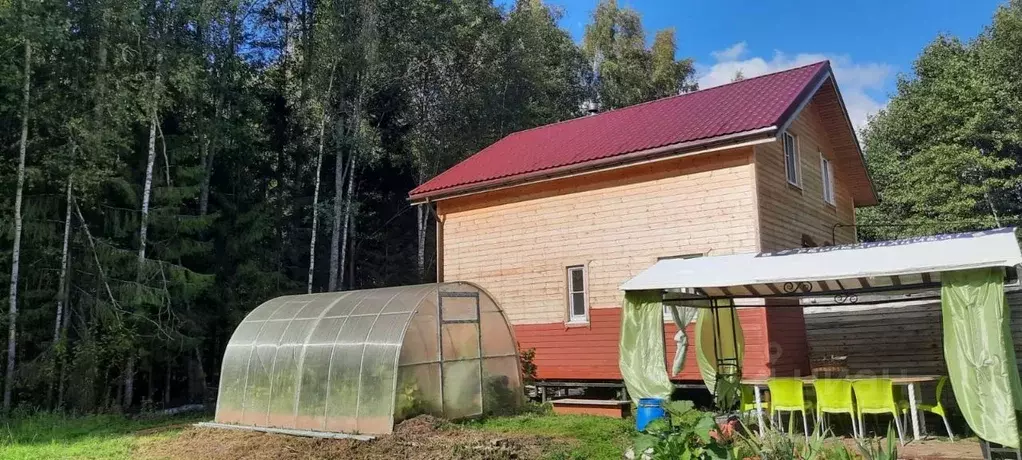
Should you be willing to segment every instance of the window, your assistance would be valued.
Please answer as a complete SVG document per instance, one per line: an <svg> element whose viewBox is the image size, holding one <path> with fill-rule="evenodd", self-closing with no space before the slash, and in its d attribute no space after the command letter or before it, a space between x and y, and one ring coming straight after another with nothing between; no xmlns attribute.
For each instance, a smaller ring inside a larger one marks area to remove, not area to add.
<svg viewBox="0 0 1022 460"><path fill-rule="evenodd" d="M583 323L588 321L588 302L586 288L586 274L584 266L573 266L567 268L568 298L568 321L574 323Z"/></svg>
<svg viewBox="0 0 1022 460"><path fill-rule="evenodd" d="M821 152L820 159L821 157L821 172L823 188L823 198L828 204L835 205L834 183L833 172L830 160L826 159Z"/></svg>
<svg viewBox="0 0 1022 460"><path fill-rule="evenodd" d="M700 253L688 254L672 256L658 257L657 261L673 259L691 259L701 257L704 255ZM665 322L672 322L673 320L672 306L664 304L663 307L663 314ZM695 290L690 288L682 288L677 291L683 294L696 294Z"/></svg>
<svg viewBox="0 0 1022 460"><path fill-rule="evenodd" d="M801 187L801 175L797 140L795 136L785 132L782 136L784 152L785 165L787 182L797 187Z"/></svg>

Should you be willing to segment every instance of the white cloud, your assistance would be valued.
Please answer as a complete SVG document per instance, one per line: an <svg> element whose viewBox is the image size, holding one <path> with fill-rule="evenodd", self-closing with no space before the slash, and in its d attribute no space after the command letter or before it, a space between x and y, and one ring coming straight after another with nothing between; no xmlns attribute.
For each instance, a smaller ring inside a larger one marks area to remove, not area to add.
<svg viewBox="0 0 1022 460"><path fill-rule="evenodd" d="M829 59L852 122L857 130L865 125L868 116L875 113L886 105L886 98L877 98L872 95L882 91L886 82L895 75L893 67L886 64L869 62L865 63L855 62L850 56L819 53L800 53L792 55L776 50L770 59L757 56L743 58L747 52L746 42L740 42L728 48L710 53L716 61L711 66L697 65L697 80L700 88L707 88L731 82L739 71L747 78L779 71Z"/></svg>
<svg viewBox="0 0 1022 460"><path fill-rule="evenodd" d="M725 49L711 52L711 55L718 61L733 61L742 57L747 52L747 43L743 41Z"/></svg>

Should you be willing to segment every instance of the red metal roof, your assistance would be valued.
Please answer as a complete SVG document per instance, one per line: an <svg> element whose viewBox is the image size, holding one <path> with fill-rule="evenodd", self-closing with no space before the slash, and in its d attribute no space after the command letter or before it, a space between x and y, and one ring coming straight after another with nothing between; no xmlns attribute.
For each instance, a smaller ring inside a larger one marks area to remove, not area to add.
<svg viewBox="0 0 1022 460"><path fill-rule="evenodd" d="M509 135L459 163L411 191L410 197L423 198L474 184L510 181L519 176L562 167L583 167L587 164L635 152L682 143L698 141L780 125L790 116L801 99L808 96L805 92L821 73L829 72L829 63L824 61L797 68L752 78L715 87L521 131Z"/></svg>

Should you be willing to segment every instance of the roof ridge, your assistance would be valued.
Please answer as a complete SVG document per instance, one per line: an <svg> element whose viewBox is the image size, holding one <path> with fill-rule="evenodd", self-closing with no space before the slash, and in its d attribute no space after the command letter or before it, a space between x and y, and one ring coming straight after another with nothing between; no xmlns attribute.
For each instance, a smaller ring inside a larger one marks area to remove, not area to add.
<svg viewBox="0 0 1022 460"><path fill-rule="evenodd" d="M747 78L739 81L734 81L711 87L694 91L642 102L624 107L615 108L607 111L589 115L584 115L555 122L515 131L504 136L501 139L510 137L518 134L541 129L574 121L597 117L611 113L618 112L643 106L668 100L711 91L764 78L795 71L822 64L829 65L829 60L825 59L796 67L791 68Z"/></svg>

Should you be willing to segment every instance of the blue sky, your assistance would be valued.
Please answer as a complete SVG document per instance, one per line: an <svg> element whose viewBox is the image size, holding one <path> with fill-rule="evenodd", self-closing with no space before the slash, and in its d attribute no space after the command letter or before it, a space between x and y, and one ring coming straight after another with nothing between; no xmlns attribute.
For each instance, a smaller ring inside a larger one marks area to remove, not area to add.
<svg viewBox="0 0 1022 460"><path fill-rule="evenodd" d="M697 64L697 75L702 88L728 82L739 68L747 77L791 67L826 58L831 60L851 117L858 127L864 123L867 115L883 107L894 88L897 74L911 72L912 62L926 44L941 32L967 39L978 35L990 21L1000 1L990 0L847 0L843 1L811 0L730 0L618 0L619 4L640 11L649 37L658 29L675 27L679 48L679 57L693 57ZM559 7L563 13L561 24L578 41L598 0L544 0L547 4Z"/></svg>

